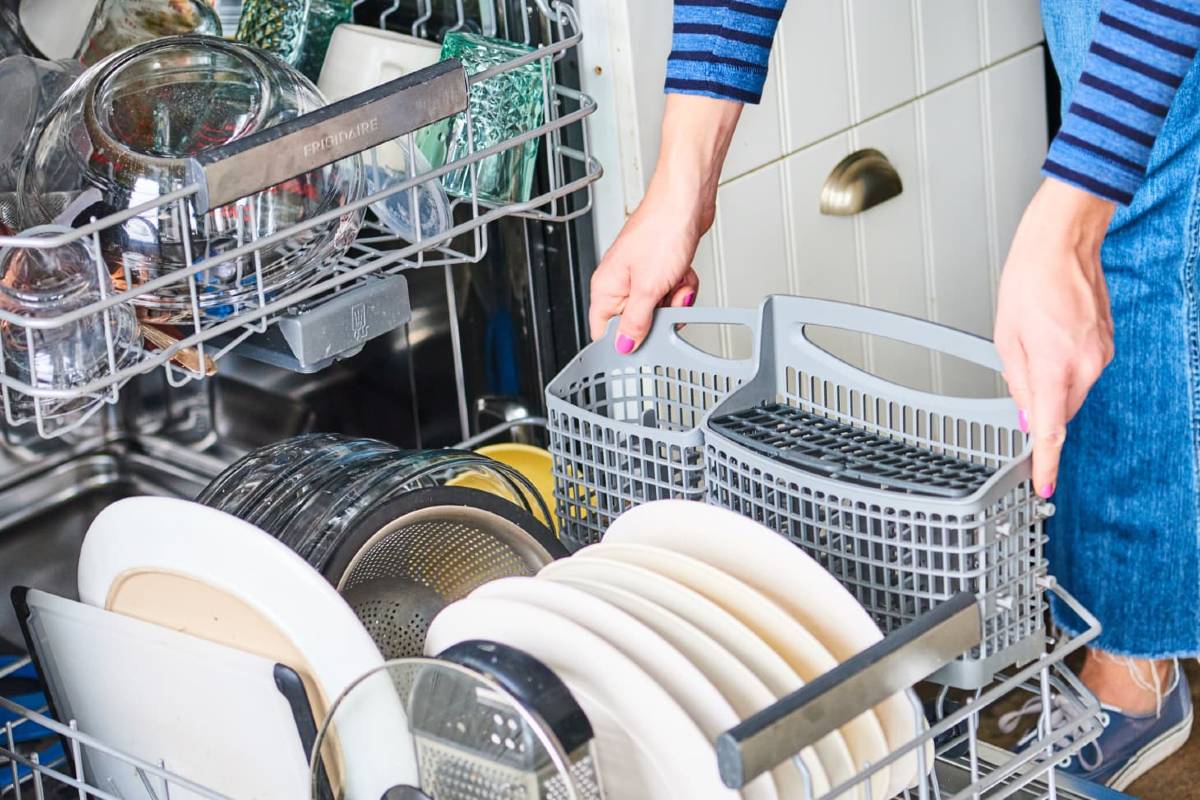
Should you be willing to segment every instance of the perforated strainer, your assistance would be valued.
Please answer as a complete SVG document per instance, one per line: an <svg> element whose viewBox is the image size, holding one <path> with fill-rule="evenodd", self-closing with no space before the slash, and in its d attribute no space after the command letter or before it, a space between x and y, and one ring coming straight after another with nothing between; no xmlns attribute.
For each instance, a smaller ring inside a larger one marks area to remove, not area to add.
<svg viewBox="0 0 1200 800"><path fill-rule="evenodd" d="M385 502L346 531L329 558L325 571L368 629L386 659L420 655L429 623L446 604L462 598L484 583L501 577L536 574L542 566L567 553L544 525L526 511L485 492L457 487L435 487L411 491Z"/></svg>

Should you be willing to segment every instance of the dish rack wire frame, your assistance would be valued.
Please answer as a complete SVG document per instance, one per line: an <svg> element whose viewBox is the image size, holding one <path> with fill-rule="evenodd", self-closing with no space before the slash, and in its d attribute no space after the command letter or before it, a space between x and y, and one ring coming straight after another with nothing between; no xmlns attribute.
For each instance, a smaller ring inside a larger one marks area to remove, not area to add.
<svg viewBox="0 0 1200 800"><path fill-rule="evenodd" d="M1022 791L1021 800L1054 800L1059 792L1055 766L1093 742L1100 731L1099 704L1064 664L1065 659L1100 633L1099 623L1050 577L1039 580L1042 589L1055 592L1085 623L1082 633L1063 641L1043 640L1043 653L1035 662L995 679L990 685L971 692L965 703L927 726L918 724L912 739L874 764L862 764L860 772L819 798L813 796L811 778L799 756L792 757L809 790L804 800L828 800L854 791L871 800L871 778L899 759L914 753L920 767L926 767L925 750L931 741L936 747L936 764L901 796L908 800L1001 800ZM75 721L60 722L48 717L46 709L28 709L0 696L0 706L15 715L0 734L0 765L13 782L0 795L42 800L51 788L66 787L77 792L80 800L127 800L89 783L81 767L83 753L93 749L125 762L142 775L149 800L170 800L173 788L207 800L232 799L169 771L167 764L156 764L122 752L80 730ZM981 757L981 721L983 713L1016 691L1041 699L1036 741L1019 753L1005 753L1001 763L990 763ZM43 764L36 753L20 753L14 734L23 725L41 725L64 739L69 757ZM965 775L966 783L953 793L942 787L941 771L949 766ZM0 679L28 664L24 658L0 670ZM914 709L921 712L921 703L909 692ZM797 753L811 742L801 742L795 747ZM947 690L936 701L941 707ZM209 725L210 721L196 720L197 725Z"/></svg>
<svg viewBox="0 0 1200 800"><path fill-rule="evenodd" d="M1000 371L1000 362L991 341L926 321L854 305L797 297L774 296L763 302L759 346L760 364L756 375L712 409L705 422L708 499L779 531L815 558L853 593L885 632L893 631L959 591L971 592L983 601L984 635L979 647L943 669L936 679L966 689L984 685L998 669L1038 658L1044 627L1045 602L1036 580L1045 574L1043 521L1054 508L1032 492L1029 438L1017 428L1017 410L1009 398L955 398L918 391L876 377L837 358L808 338L807 327L833 328L905 342ZM714 430L712 422L722 416L778 402L881 438L995 470L982 485L964 497L946 498L880 488L818 474L765 455Z"/></svg>
<svg viewBox="0 0 1200 800"><path fill-rule="evenodd" d="M580 44L582 34L574 7L561 0L533 0L525 17L514 22L501 7L503 32L515 31L533 51L467 77L470 86L536 62L542 64L543 124L477 151L470 107L466 109L467 155L264 237L239 242L238 247L201 259L191 252L190 237L182 237L184 267L135 286L126 266L125 291L104 292L110 274L100 254L100 235L138 216L162 210L178 223L189 216L192 198L202 191L199 182L61 234L43 237L0 236L0 248L48 250L78 242L87 247L100 279L101 299L86 306L57 316L35 317L0 307L0 323L11 337L24 337L30 363L37 361L34 331L64 330L91 316L103 317L108 357L93 380L69 387L56 387L35 375L28 381L17 377L0 342L0 392L6 424L11 427L33 424L40 438L56 438L78 428L107 404L116 404L121 387L133 377L162 367L172 387L205 378L205 359L218 360L251 335L263 332L285 312L319 303L377 276L422 267L442 267L446 272L447 300L452 309L456 305L451 266L481 261L488 252L488 224L507 217L562 224L589 214L593 200L591 185L603 173L599 162L591 155L586 120L597 108L591 96L558 81L555 65ZM416 242L406 242L376 222L367 221L346 253L319 266L320 279L274 294L263 280L263 251L319 226L334 225L346 215L364 212L374 203L407 192L416 219L417 186L467 167L472 195L452 200L452 218L463 219L439 235L423 238L418 226ZM185 322L177 323L178 340L163 349L143 350L135 362L121 367L113 342L111 321L114 309L172 286L185 287L190 304ZM546 190L527 201L492 206L479 199L476 183L478 164L491 155L538 140L548 182ZM251 280L258 290L242 307L220 320L206 317L201 307L200 274L231 261L248 270L239 280ZM250 197L234 202L248 232L257 230L257 207ZM56 420L53 413L59 403L82 398L93 399L88 408ZM456 314L450 314L457 373L462 374L462 353ZM16 408L14 393L32 397L32 414ZM467 24L463 2L457 1L457 29ZM460 416L465 420L465 390L459 385ZM400 138L408 148L415 148L415 132ZM219 347L208 342L228 334ZM567 139L581 143L580 149L563 143Z"/></svg>
<svg viewBox="0 0 1200 800"><path fill-rule="evenodd" d="M701 423L708 412L754 372L756 359L730 360L705 352L682 338L676 324L739 326L758 332L758 312L746 309L698 308L658 310L650 333L635 353L624 357L615 351L617 320L611 322L605 337L583 349L549 384L545 393L555 486L555 503L563 542L572 550L598 541L614 518L642 502L671 498L701 500L705 497L704 447Z"/></svg>

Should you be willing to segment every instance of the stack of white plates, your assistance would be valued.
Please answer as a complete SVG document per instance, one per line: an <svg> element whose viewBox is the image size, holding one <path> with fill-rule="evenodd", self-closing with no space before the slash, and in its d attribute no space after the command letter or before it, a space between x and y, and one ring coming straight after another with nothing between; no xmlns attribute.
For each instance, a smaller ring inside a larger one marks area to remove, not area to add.
<svg viewBox="0 0 1200 800"><path fill-rule="evenodd" d="M734 513L699 503L665 501L641 506L616 519L603 541L544 568L537 578L509 578L491 582L443 611L430 628L425 649L433 655L456 643L474 639L500 641L528 652L558 672L591 719L607 798L745 798L769 800L805 797L806 775L817 798L911 741L922 723L905 694L895 695L738 792L723 787L713 746L716 736L883 638L860 604L822 567L776 533ZM915 750L842 795L849 798L890 798L918 782Z"/></svg>

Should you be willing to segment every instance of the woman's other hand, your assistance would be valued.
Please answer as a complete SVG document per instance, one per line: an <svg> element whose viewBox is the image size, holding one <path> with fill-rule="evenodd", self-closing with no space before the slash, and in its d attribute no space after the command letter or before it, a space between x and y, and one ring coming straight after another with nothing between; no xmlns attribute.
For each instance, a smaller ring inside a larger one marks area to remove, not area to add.
<svg viewBox="0 0 1200 800"><path fill-rule="evenodd" d="M1033 477L1035 490L1046 499L1053 494L1067 423L1081 407L1089 390L1113 357L1113 328L1108 294L1100 261L1100 248L1115 207L1113 203L1054 179L1046 179L1029 204L1018 227L1000 281L995 337L1009 390L1018 406L1020 428L1033 434Z"/></svg>
<svg viewBox="0 0 1200 800"><path fill-rule="evenodd" d="M721 170L742 107L740 103L694 95L670 94L667 101L659 159L644 198L598 266L591 280L589 322L593 341L602 337L611 318L622 317L616 347L622 355L636 351L650 330L654 310L661 306L689 306L695 301L700 281L691 266L699 240L714 222L717 185Z"/></svg>

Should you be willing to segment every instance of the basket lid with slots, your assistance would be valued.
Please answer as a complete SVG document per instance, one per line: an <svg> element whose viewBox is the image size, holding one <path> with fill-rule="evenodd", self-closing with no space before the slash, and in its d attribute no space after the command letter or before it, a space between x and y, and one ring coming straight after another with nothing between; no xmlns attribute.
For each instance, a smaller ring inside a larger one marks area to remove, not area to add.
<svg viewBox="0 0 1200 800"><path fill-rule="evenodd" d="M714 418L709 425L716 431L756 452L800 469L844 481L900 492L950 498L965 497L977 491L995 473L995 468L945 455L780 403L770 403Z"/></svg>

